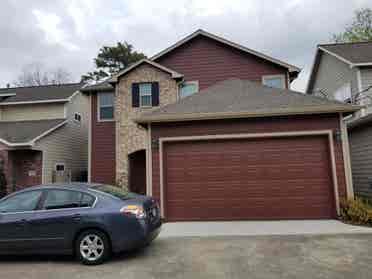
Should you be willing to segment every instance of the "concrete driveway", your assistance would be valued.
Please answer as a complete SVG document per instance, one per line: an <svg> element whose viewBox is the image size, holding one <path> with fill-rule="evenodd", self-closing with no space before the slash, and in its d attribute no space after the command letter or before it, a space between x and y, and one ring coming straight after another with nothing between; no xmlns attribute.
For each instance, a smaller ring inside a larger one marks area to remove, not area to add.
<svg viewBox="0 0 372 279"><path fill-rule="evenodd" d="M222 222L183 222L167 223L163 224L160 237L188 237L201 236L205 237L214 236L253 236L276 235L315 235L338 234L372 233L372 228L368 227L356 226L346 224L337 220L282 220L280 221L244 221Z"/></svg>
<svg viewBox="0 0 372 279"><path fill-rule="evenodd" d="M67 257L4 257L0 259L0 279L7 279L37 279L48 279L52 278L71 279L79 278L84 279L114 279L169 278L173 279L182 278L263 278L267 279L274 278L339 278L371 278L372 270L372 234L352 234L344 235L340 235L304 236L299 235L283 236L235 236L158 238L150 247L138 252L116 256L109 262L103 265L90 267L83 266Z"/></svg>

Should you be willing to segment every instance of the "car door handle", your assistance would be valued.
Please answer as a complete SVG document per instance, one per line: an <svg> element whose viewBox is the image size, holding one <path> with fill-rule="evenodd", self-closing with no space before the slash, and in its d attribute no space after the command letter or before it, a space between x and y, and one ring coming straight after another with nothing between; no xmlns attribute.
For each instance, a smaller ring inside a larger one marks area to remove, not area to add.
<svg viewBox="0 0 372 279"><path fill-rule="evenodd" d="M81 215L79 214L74 214L72 217L73 220L76 221L81 221Z"/></svg>
<svg viewBox="0 0 372 279"><path fill-rule="evenodd" d="M17 221L16 220L15 225L21 227L25 226L26 225L28 221L25 219L21 219L23 220Z"/></svg>

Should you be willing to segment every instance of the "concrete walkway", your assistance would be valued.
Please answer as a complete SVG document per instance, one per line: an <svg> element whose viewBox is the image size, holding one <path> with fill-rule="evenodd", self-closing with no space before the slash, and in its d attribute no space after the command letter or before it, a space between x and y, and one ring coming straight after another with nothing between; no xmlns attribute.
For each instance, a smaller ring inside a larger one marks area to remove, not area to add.
<svg viewBox="0 0 372 279"><path fill-rule="evenodd" d="M316 235L339 234L363 234L367 233L372 234L372 228L349 225L336 220L298 220L294 221L242 221L220 222L184 222L164 223L159 238L178 237L195 237L222 236L253 236L276 235Z"/></svg>

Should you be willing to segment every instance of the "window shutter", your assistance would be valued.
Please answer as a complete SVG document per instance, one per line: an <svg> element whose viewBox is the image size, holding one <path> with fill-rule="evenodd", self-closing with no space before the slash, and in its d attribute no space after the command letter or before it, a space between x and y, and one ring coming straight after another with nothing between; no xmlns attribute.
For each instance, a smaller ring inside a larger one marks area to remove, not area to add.
<svg viewBox="0 0 372 279"><path fill-rule="evenodd" d="M137 83L132 83L132 107L139 107L140 103L139 94L139 84Z"/></svg>
<svg viewBox="0 0 372 279"><path fill-rule="evenodd" d="M152 106L159 106L159 83L157 82L153 82L152 85Z"/></svg>

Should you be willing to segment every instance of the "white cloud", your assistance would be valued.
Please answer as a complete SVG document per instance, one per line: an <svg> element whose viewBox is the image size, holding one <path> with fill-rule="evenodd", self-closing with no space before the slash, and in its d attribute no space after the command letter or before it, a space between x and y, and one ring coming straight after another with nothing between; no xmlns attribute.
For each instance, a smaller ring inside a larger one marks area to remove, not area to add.
<svg viewBox="0 0 372 279"><path fill-rule="evenodd" d="M135 49L141 51L150 56L160 51L199 28L201 28L266 54L303 68L299 78L293 84L293 89L304 90L317 44L328 42L332 34L340 31L353 15L353 10L367 5L371 6L370 0L285 0L281 1L273 0L159 0L155 1L141 0L57 0L53 1L45 0L26 1L21 6L14 1L2 0L2 8L0 12L0 36L8 38L0 43L0 85L13 81L22 67L30 62L39 62L49 67L58 65L70 71L77 81L82 73L93 69L93 59L102 45L112 45L125 40L134 45Z"/></svg>
<svg viewBox="0 0 372 279"><path fill-rule="evenodd" d="M46 41L51 44L59 44L63 46L68 50L72 51L80 49L79 47L68 41L67 37L68 37L66 31L62 29L61 24L61 18L53 13L48 13L41 10L36 9L32 11L37 20L37 27L41 29L44 32Z"/></svg>

